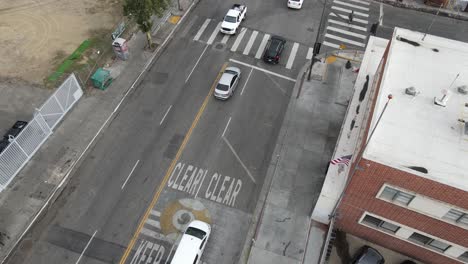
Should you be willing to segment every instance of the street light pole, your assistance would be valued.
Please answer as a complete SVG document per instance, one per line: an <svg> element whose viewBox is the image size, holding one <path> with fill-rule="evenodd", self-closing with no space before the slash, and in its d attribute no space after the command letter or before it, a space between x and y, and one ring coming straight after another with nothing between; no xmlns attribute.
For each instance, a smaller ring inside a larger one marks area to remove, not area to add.
<svg viewBox="0 0 468 264"><path fill-rule="evenodd" d="M308 77L308 81L310 81L311 77L311 73L313 65L314 64L316 55L318 54L321 46L321 43L318 42L319 40L321 28L322 28L323 20L327 3L327 0L325 0L323 6L321 17L318 30L317 33L313 49L313 54L311 59Z"/></svg>

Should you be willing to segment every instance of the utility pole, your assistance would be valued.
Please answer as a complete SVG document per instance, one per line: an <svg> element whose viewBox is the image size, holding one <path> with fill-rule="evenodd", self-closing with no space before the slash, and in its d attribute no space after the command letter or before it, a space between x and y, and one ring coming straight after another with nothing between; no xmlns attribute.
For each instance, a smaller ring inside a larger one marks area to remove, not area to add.
<svg viewBox="0 0 468 264"><path fill-rule="evenodd" d="M323 22L324 20L324 15L327 3L327 0L324 0L324 2L321 17L318 30L317 33L313 49L313 52L311 60L310 65L308 76L308 81L310 81L311 77L311 73L314 62L315 62L316 56L319 52L320 50L321 44L319 41L319 39Z"/></svg>

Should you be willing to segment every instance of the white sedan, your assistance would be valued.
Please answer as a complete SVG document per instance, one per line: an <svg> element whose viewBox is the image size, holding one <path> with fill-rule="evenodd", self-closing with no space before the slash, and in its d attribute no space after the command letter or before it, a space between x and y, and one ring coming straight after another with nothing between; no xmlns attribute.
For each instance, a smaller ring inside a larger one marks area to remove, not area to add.
<svg viewBox="0 0 468 264"><path fill-rule="evenodd" d="M297 9L301 9L303 2L303 0L288 0L288 2L287 6L290 8Z"/></svg>
<svg viewBox="0 0 468 264"><path fill-rule="evenodd" d="M226 100L231 97L237 86L238 85L241 74L241 72L239 68L235 67L229 67L227 68L226 68L219 81L215 89L214 94L215 98L223 100Z"/></svg>
<svg viewBox="0 0 468 264"><path fill-rule="evenodd" d="M175 253L171 262L171 264L184 264L191 263L196 264L200 263L200 259L203 252L205 248L206 244L211 232L211 226L207 223L197 220L193 220L188 226L182 237Z"/></svg>

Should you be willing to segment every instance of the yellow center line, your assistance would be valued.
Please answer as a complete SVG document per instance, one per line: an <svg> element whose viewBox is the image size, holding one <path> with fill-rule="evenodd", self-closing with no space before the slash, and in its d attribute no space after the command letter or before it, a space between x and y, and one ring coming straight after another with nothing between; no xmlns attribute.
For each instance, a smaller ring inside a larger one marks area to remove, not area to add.
<svg viewBox="0 0 468 264"><path fill-rule="evenodd" d="M189 140L194 129L197 125L214 91L217 82L227 66L227 63L224 63L222 67L210 89L210 90L198 112L180 147L179 148L177 153L166 173L161 184L159 186L156 193L154 195L152 200L139 224L128 245L119 263L120 264L124 264L126 261L131 251L134 246L139 235L145 223L149 216L152 209L155 205L168 180L186 145Z"/></svg>

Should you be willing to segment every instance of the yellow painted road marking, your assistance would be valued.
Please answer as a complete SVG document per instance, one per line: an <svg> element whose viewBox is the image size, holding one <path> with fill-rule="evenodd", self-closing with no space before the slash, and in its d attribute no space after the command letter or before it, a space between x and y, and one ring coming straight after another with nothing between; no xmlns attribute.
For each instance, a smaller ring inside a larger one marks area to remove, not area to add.
<svg viewBox="0 0 468 264"><path fill-rule="evenodd" d="M224 63L214 82L211 87L209 92L205 99L196 116L190 128L185 136L183 141L175 157L172 161L170 166L167 171L151 202L146 211L130 241L119 263L120 264L124 264L126 261L131 251L134 246L139 235L143 227L158 199L166 184L187 143L190 138L192 133L194 129L198 123L214 91L216 85L219 79L227 66L227 63Z"/></svg>
<svg viewBox="0 0 468 264"><path fill-rule="evenodd" d="M169 21L169 22L173 24L177 24L180 19L181 19L181 16L172 16L168 19Z"/></svg>

